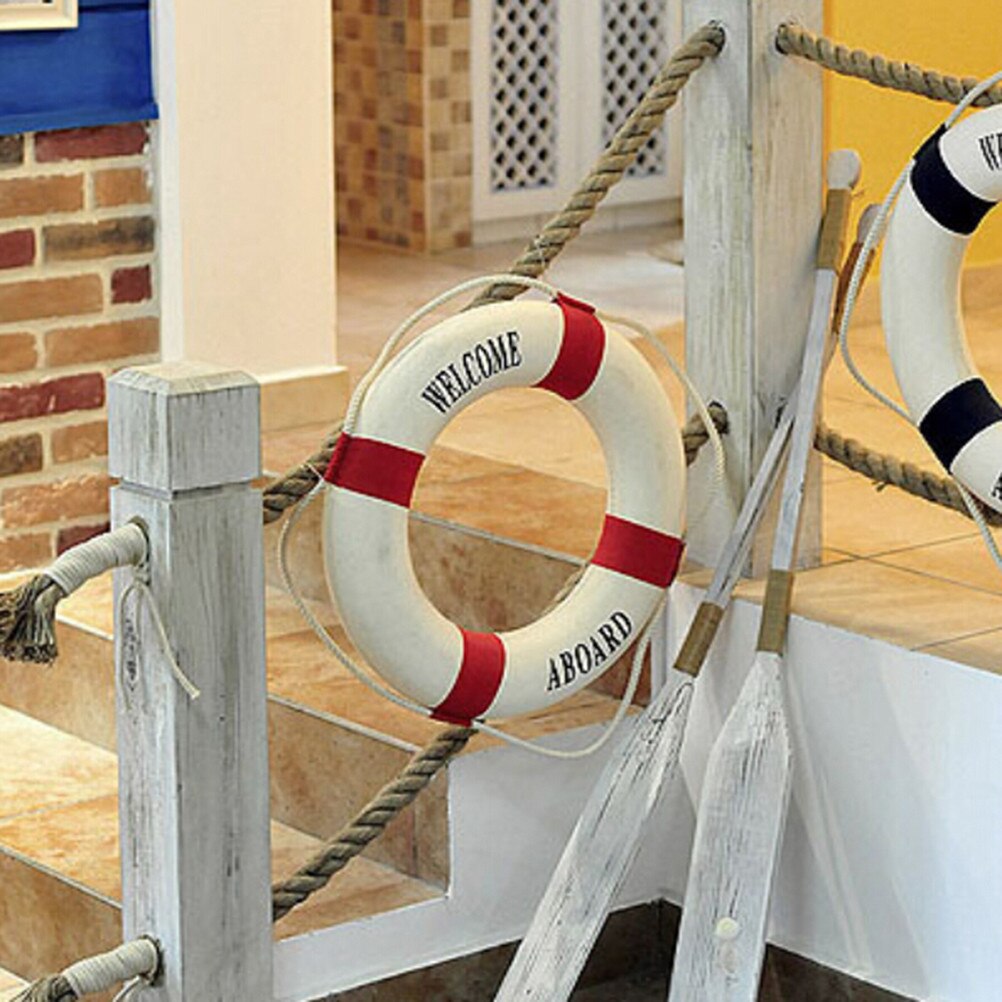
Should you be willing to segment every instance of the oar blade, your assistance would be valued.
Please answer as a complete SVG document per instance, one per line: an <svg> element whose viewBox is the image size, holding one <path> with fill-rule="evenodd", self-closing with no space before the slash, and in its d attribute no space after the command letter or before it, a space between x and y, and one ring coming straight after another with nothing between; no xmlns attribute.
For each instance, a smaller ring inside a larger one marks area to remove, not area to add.
<svg viewBox="0 0 1002 1002"><path fill-rule="evenodd" d="M655 806L660 792L675 773L688 715L692 689L691 680L675 672L641 716L628 738L614 753L594 787L523 940L495 998L495 1002L563 1002L570 996L607 914L612 901L639 846L641 829Z"/></svg>
<svg viewBox="0 0 1002 1002"><path fill-rule="evenodd" d="M704 782L668 1002L753 1002L757 997L771 891L780 847L791 783L791 751L777 654L759 653L712 751Z"/></svg>

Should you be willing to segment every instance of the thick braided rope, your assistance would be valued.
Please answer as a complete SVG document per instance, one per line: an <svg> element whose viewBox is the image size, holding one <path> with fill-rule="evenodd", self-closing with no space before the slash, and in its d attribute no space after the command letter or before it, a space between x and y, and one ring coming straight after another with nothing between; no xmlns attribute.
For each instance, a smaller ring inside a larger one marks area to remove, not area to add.
<svg viewBox="0 0 1002 1002"><path fill-rule="evenodd" d="M613 138L593 168L561 211L549 222L507 271L538 278L594 213L599 203L623 175L668 111L677 102L679 91L705 60L719 54L725 42L723 28L713 24L702 27L675 51L639 104ZM267 485L264 491L264 522L268 524L281 518L285 511L299 502L316 484L319 470L326 469L337 435L336 430L320 450L282 477ZM523 289L521 285L490 286L472 305L515 298Z"/></svg>
<svg viewBox="0 0 1002 1002"><path fill-rule="evenodd" d="M952 480L923 469L898 457L876 451L854 439L848 438L821 423L818 429L815 445L820 452L851 470L867 477L881 485L891 485L922 499L955 510L966 517L972 518L960 492ZM1002 515L981 505L985 520L992 525L1002 525Z"/></svg>
<svg viewBox="0 0 1002 1002"><path fill-rule="evenodd" d="M776 41L778 49L785 54L800 56L839 74L865 80L878 86L909 93L935 100L956 104L979 82L977 78L971 77L960 78L924 68L912 63L888 59L880 54L872 54L860 49L852 49L810 31L799 24L788 22L778 27ZM1002 83L992 88L974 103L980 106L987 106L1002 102Z"/></svg>
<svg viewBox="0 0 1002 1002"><path fill-rule="evenodd" d="M282 477L275 480L266 486L263 492L263 520L266 525L280 519L287 509L299 503L301 499L313 489L322 473L328 467L340 430L340 422L324 442L320 449Z"/></svg>
<svg viewBox="0 0 1002 1002"><path fill-rule="evenodd" d="M392 819L404 809L465 746L475 732L472 728L457 727L447 729L415 756L401 774L381 789L365 808L312 858L291 877L272 886L273 921L277 921L328 883L331 878L381 834Z"/></svg>
<svg viewBox="0 0 1002 1002"><path fill-rule="evenodd" d="M594 166L560 212L555 215L529 244L508 271L529 277L539 277L592 216L611 188L618 183L662 121L666 112L677 103L680 92L691 77L707 60L719 54L726 42L723 27L710 23L698 29L673 53L637 106L612 138ZM474 306L511 299L523 291L523 286L506 284L488 287L472 302Z"/></svg>

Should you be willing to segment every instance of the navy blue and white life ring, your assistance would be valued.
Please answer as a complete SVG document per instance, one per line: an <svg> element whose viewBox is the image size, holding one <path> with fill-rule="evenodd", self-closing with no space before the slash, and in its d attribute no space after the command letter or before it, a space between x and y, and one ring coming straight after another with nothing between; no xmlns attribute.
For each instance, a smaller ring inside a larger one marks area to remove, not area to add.
<svg viewBox="0 0 1002 1002"><path fill-rule="evenodd" d="M976 371L968 350L960 306L959 287L961 266L969 241L986 213L1002 198L1002 109L1001 105L970 116L948 129L942 127L918 151L888 228L881 275L883 324L894 371L910 416L941 463L956 479L992 508L1002 511L1002 407Z"/></svg>

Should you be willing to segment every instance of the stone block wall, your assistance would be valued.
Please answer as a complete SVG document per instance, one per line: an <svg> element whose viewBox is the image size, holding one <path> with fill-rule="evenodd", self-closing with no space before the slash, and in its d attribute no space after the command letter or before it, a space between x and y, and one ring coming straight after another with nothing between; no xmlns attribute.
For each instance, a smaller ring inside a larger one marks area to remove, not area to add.
<svg viewBox="0 0 1002 1002"><path fill-rule="evenodd" d="M148 125L135 124L0 136L0 573L44 565L60 551L107 527L109 482L106 474L105 379L119 367L156 360L159 347L159 320L154 278L155 230L151 193Z"/></svg>
<svg viewBox="0 0 1002 1002"><path fill-rule="evenodd" d="M470 53L469 0L334 0L337 215L339 236L394 246L411 251L442 250L470 244L471 236L472 127L469 70Z"/></svg>

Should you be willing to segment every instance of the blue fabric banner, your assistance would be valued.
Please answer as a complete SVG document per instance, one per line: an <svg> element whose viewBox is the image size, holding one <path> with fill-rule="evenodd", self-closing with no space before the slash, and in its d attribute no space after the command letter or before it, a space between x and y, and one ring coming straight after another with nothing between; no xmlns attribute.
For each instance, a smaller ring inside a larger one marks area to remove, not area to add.
<svg viewBox="0 0 1002 1002"><path fill-rule="evenodd" d="M79 28L66 30L0 32L0 134L107 124L157 118L157 109L152 86L149 4L140 0L80 0Z"/></svg>

